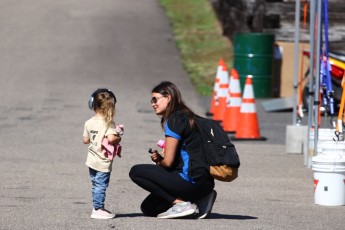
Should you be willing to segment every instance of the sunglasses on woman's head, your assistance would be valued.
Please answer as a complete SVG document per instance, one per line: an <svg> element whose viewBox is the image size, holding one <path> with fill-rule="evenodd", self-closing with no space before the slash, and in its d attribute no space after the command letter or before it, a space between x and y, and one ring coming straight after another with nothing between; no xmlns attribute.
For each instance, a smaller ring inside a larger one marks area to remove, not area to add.
<svg viewBox="0 0 345 230"><path fill-rule="evenodd" d="M159 97L152 97L151 102L151 104L156 104L158 101L159 100L165 96L161 96Z"/></svg>

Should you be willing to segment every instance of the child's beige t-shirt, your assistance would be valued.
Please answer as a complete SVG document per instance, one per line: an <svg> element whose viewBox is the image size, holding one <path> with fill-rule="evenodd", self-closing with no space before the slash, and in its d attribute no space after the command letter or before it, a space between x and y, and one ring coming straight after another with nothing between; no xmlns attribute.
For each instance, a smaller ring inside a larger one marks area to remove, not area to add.
<svg viewBox="0 0 345 230"><path fill-rule="evenodd" d="M104 118L100 117L96 117L94 116L85 122L83 134L84 137L90 137L90 144L88 148L88 152L87 159L85 164L89 167L95 170L102 172L110 172L112 169L112 161L105 157L102 152L102 148L101 144L104 137L111 134L117 135L115 128L115 124L113 121L107 129L106 124L105 126Z"/></svg>

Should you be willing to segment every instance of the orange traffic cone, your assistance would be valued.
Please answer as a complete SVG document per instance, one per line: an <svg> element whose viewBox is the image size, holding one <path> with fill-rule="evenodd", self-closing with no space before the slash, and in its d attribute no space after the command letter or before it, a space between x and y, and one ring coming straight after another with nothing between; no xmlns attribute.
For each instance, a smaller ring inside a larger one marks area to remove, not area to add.
<svg viewBox="0 0 345 230"><path fill-rule="evenodd" d="M254 91L253 89L252 76L248 75L246 79L243 96L242 100L242 104L240 110L240 115L238 127L235 136L232 140L267 140L267 138L260 136L259 125L255 106Z"/></svg>
<svg viewBox="0 0 345 230"><path fill-rule="evenodd" d="M229 90L228 95L226 111L222 125L223 125L223 129L228 133L235 133L237 129L240 115L240 110L242 102L242 98L240 84L239 75L237 71L233 68L231 71L230 78Z"/></svg>
<svg viewBox="0 0 345 230"><path fill-rule="evenodd" d="M223 68L224 63L223 59L220 59L218 63L217 71L216 72L216 76L214 84L214 88L213 89L211 103L209 112L206 112L206 116L213 116L215 110L215 106L217 95L217 93L219 89L220 76Z"/></svg>
<svg viewBox="0 0 345 230"><path fill-rule="evenodd" d="M215 109L213 115L213 120L220 121L220 122L223 121L226 109L226 100L228 92L229 82L229 77L228 70L226 64L224 64L220 75L219 90L218 90L216 99L215 104Z"/></svg>

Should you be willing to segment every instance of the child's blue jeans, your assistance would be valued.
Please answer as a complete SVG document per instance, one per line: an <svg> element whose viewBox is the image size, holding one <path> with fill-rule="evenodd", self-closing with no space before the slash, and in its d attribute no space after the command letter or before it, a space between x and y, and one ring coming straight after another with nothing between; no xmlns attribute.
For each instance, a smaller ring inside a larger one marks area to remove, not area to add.
<svg viewBox="0 0 345 230"><path fill-rule="evenodd" d="M91 168L89 168L90 177L92 184L93 205L94 209L96 209L103 208L106 194L106 190L109 184L110 176L110 172L108 173L100 172L95 170Z"/></svg>

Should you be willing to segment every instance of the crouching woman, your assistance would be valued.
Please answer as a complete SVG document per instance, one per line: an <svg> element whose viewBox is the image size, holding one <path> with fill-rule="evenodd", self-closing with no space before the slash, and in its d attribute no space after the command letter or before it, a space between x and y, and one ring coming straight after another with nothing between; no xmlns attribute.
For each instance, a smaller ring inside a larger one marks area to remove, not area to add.
<svg viewBox="0 0 345 230"><path fill-rule="evenodd" d="M132 181L150 193L144 200L141 205L141 209L144 215L153 216L160 218L178 218L193 215L199 218L206 218L210 213L217 194L214 188L214 178L210 175L202 142L202 138L195 125L195 115L193 111L185 105L182 99L180 91L173 83L165 81L153 88L152 93L151 105L154 110L155 114L161 116L161 125L165 135L165 147L160 153L156 150L151 153L151 159L156 164L141 164L133 166L130 171L129 175Z"/></svg>

